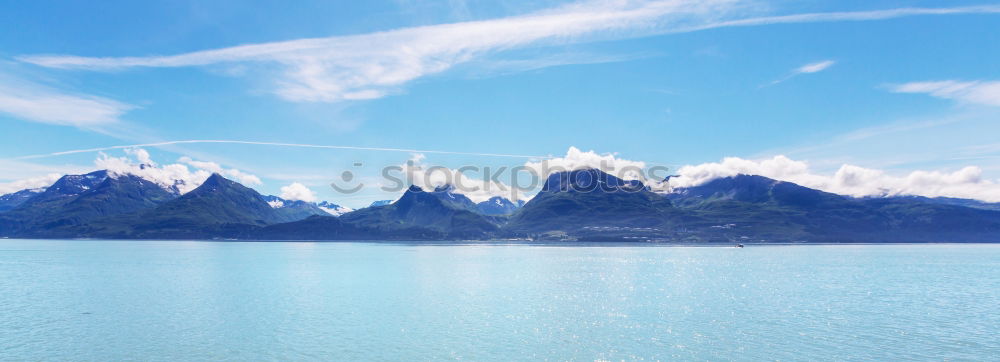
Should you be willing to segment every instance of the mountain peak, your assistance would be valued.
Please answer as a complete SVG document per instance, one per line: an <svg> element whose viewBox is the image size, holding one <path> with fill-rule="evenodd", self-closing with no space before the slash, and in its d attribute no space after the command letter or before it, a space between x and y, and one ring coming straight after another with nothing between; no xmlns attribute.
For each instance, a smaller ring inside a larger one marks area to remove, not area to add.
<svg viewBox="0 0 1000 362"><path fill-rule="evenodd" d="M838 202L844 200L842 196L808 188L789 182L772 179L764 176L743 174L733 176L718 178L697 186L676 189L666 197L683 205L695 205L703 202L714 201L734 201L750 203L773 203L787 205L814 205L826 202Z"/></svg>
<svg viewBox="0 0 1000 362"><path fill-rule="evenodd" d="M574 232L593 227L630 227L655 228L665 224L673 213L670 202L649 190L640 181L626 181L597 169L585 169L557 173L550 176L541 191L513 215L508 226L509 230L520 232L549 232L553 231Z"/></svg>
<svg viewBox="0 0 1000 362"><path fill-rule="evenodd" d="M79 175L65 175L60 178L54 183L36 196L25 202L28 203L42 202L67 197L76 196L99 185L107 179L109 175L108 170L99 170L90 173Z"/></svg>
<svg viewBox="0 0 1000 362"><path fill-rule="evenodd" d="M203 184L207 184L214 185L219 184L232 183L233 181L227 179L220 174L218 173L212 173L212 175L207 178L204 182Z"/></svg>
<svg viewBox="0 0 1000 362"><path fill-rule="evenodd" d="M602 191L606 192L625 191L640 191L645 189L645 185L639 181L622 179L595 168L584 169L560 172L551 174L548 178L543 186L542 192L585 192Z"/></svg>
<svg viewBox="0 0 1000 362"><path fill-rule="evenodd" d="M220 189L229 188L236 186L243 186L233 181L228 179L217 173L214 173L206 179L203 183L196 188L190 192L196 194Z"/></svg>
<svg viewBox="0 0 1000 362"><path fill-rule="evenodd" d="M407 191L398 200L393 203L404 207L416 203L420 203L424 204L429 203L440 204L447 207L457 209L464 209L472 211L476 211L476 204L463 194L453 192L454 187L438 187L431 191L427 191L420 187L412 184Z"/></svg>
<svg viewBox="0 0 1000 362"><path fill-rule="evenodd" d="M328 214L334 216L339 216L355 210L350 208L339 205L327 201L323 201L316 204L319 208Z"/></svg>
<svg viewBox="0 0 1000 362"><path fill-rule="evenodd" d="M142 230L145 235L193 235L224 226L242 227L257 226L298 220L312 214L322 214L321 210L310 204L316 212L299 213L292 207L275 208L267 202L266 198L254 190L214 173L197 188L158 207L141 216L135 227Z"/></svg>
<svg viewBox="0 0 1000 362"><path fill-rule="evenodd" d="M498 196L494 196L489 199L486 202L494 203L499 205L504 204L513 204L510 200L504 197Z"/></svg>
<svg viewBox="0 0 1000 362"><path fill-rule="evenodd" d="M742 174L732 176L722 177L713 179L696 186L677 188L673 191L676 193L706 193L723 191L728 192L753 193L757 194L766 192L783 181L781 181L758 175Z"/></svg>
<svg viewBox="0 0 1000 362"><path fill-rule="evenodd" d="M479 212L485 215L510 215L519 208L522 204L516 204L507 198L500 196L494 196L487 200L479 203L476 205Z"/></svg>
<svg viewBox="0 0 1000 362"><path fill-rule="evenodd" d="M474 203L464 195L443 190L439 187L432 191L426 191L417 186L412 186L397 200L389 205L361 209L340 216L344 222L356 225L369 224L375 229L391 232L398 232L402 231L434 234L443 232L449 235L480 238L485 234L497 231L499 227L495 220L478 212Z"/></svg>
<svg viewBox="0 0 1000 362"><path fill-rule="evenodd" d="M373 202L367 207L376 207L389 205L394 201L392 200L378 200Z"/></svg>
<svg viewBox="0 0 1000 362"><path fill-rule="evenodd" d="M457 189L451 184L443 184L445 185L438 186L434 188L434 192L453 192Z"/></svg>

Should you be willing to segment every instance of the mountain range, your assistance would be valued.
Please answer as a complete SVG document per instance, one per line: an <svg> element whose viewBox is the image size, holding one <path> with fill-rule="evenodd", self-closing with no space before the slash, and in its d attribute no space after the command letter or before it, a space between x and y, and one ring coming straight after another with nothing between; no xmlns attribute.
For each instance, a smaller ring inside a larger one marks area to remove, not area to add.
<svg viewBox="0 0 1000 362"><path fill-rule="evenodd" d="M568 241L706 243L893 242L1000 242L1000 205L972 200L907 196L854 199L760 176L741 175L716 179L698 186L675 189L668 193L654 192L640 182L624 180L592 168L551 174L538 194L526 203L495 197L477 204L447 184L429 191L413 185L397 200L353 211L328 202L317 203L267 196L215 173L192 191L183 194L133 175L97 171L84 175L66 175L47 188L21 191L0 197L0 236L27 238L199 239L294 240L397 240L522 239Z"/></svg>

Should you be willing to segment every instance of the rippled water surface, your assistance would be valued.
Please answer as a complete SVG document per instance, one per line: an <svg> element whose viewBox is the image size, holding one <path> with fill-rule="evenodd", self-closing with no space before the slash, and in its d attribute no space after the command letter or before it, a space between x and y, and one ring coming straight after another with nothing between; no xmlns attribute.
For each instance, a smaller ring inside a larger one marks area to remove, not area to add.
<svg viewBox="0 0 1000 362"><path fill-rule="evenodd" d="M431 245L376 243L283 243L0 240L0 360L216 360L253 359L425 360L430 359L513 360L526 359L575 360L668 359L701 360L992 359L1000 353L1000 245L906 245L699 247L475 245Z"/></svg>

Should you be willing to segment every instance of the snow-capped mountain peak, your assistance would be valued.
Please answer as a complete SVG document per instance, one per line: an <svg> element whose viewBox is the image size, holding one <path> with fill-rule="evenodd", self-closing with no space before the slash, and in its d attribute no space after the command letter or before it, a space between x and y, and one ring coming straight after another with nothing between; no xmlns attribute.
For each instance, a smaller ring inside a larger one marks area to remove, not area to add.
<svg viewBox="0 0 1000 362"><path fill-rule="evenodd" d="M350 208L334 204L326 201L321 202L316 204L320 209L333 216L339 216L355 210Z"/></svg>

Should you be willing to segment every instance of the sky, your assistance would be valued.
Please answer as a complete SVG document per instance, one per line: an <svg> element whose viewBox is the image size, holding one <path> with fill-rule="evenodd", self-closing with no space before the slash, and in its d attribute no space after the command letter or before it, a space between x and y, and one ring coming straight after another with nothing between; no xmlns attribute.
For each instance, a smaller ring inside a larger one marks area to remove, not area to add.
<svg viewBox="0 0 1000 362"><path fill-rule="evenodd" d="M734 173L755 173L847 195L913 194L1000 200L1000 1L744 1L740 0L588 1L296 1L151 1L64 2L40 0L0 4L0 117L0 193L45 185L61 175L103 168L134 170L140 162L158 165L147 177L165 182L176 179L199 180L216 171L265 193L358 207L398 196L398 190L386 191L382 170L388 166L499 167L531 165L545 159L579 168L604 159L626 165L668 167L683 186ZM328 185L333 181L362 188L347 195ZM498 194L487 190L474 195L477 201Z"/></svg>

